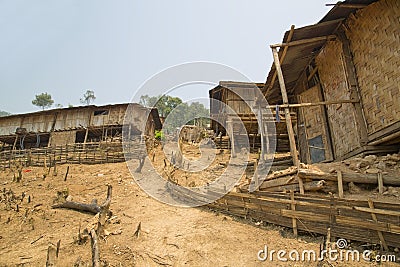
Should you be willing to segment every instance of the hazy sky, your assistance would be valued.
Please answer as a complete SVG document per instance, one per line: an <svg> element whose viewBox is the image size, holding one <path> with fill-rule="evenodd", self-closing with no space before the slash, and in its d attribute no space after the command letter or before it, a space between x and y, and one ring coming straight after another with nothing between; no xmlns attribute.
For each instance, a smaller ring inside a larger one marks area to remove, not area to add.
<svg viewBox="0 0 400 267"><path fill-rule="evenodd" d="M324 5L335 1L303 0L260 1L210 0L195 1L175 0L107 0L0 0L0 88L1 92L0 109L13 113L20 113L38 110L31 102L35 95L44 92L50 93L56 102L65 106L69 104L79 105L79 100L87 89L94 90L97 97L95 104L102 104L128 102L140 85L153 75L166 68L180 63L196 61L209 61L225 64L238 70L256 82L264 82L272 62L271 51L268 44L280 42L284 32L293 24L299 27L318 22L329 9ZM175 94L185 99L202 96L207 97L208 87L203 86L199 89L183 88Z"/></svg>

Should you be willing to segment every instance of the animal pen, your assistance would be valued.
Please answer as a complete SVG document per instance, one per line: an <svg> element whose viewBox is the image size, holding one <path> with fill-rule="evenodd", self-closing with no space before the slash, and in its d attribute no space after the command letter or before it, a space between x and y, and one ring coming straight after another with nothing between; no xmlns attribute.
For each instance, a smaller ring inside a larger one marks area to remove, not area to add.
<svg viewBox="0 0 400 267"><path fill-rule="evenodd" d="M0 118L0 140L2 147L0 154L0 162L2 167L10 167L13 162L20 165L45 166L52 166L57 163L86 163L91 164L113 162L120 162L125 160L122 145L123 138L122 133L124 126L127 134L126 138L132 141L132 157L136 152L136 158L144 157L144 153L138 151L136 142L142 140L147 136L153 137L155 130L161 129L161 123L156 109L149 109L137 104L118 104L114 105L74 107L70 108L56 109L26 114L6 116ZM128 108L136 119L130 121L129 126L124 124L124 119ZM129 146L130 142L124 142L125 146ZM146 129L141 129L144 124Z"/></svg>

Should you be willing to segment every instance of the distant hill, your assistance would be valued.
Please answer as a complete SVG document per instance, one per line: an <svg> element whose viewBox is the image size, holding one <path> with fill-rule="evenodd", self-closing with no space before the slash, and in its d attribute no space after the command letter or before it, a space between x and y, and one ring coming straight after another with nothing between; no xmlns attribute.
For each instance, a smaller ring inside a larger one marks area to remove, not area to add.
<svg viewBox="0 0 400 267"><path fill-rule="evenodd" d="M11 113L4 111L0 111L0 117L11 115Z"/></svg>

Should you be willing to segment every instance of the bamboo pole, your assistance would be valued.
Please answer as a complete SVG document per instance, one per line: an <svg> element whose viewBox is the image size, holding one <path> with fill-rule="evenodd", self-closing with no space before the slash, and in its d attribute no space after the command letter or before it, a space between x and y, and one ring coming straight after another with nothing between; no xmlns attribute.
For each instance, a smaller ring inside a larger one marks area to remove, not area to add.
<svg viewBox="0 0 400 267"><path fill-rule="evenodd" d="M290 150L293 161L293 164L297 167L299 167L299 163L300 163L298 158L297 151L292 123L290 114L290 110L287 106L285 109L285 117L288 134L289 136ZM286 88L279 60L279 57L278 52L276 48L272 48L273 55L279 82L280 84L281 92L284 105L285 104L289 104ZM301 178L299 178L299 182L300 192L302 194L304 194L304 189L303 182Z"/></svg>
<svg viewBox="0 0 400 267"><path fill-rule="evenodd" d="M275 82L277 75L276 69L273 75L272 80L267 89L265 93L266 96L268 93L272 88ZM289 46L285 46L284 49L280 59L280 64L282 64L286 56ZM292 25L287 39L287 42L290 42L292 38L294 33L295 25Z"/></svg>

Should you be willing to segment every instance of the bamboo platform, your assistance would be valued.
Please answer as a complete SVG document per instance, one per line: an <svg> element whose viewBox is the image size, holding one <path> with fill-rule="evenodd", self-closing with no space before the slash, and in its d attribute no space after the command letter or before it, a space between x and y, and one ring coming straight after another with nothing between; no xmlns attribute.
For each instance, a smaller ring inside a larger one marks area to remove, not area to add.
<svg viewBox="0 0 400 267"><path fill-rule="evenodd" d="M215 202L206 205L213 210L236 216L258 220L286 227L292 228L295 234L299 231L310 233L326 234L328 228L331 228L331 236L338 238L342 238L376 244L381 244L385 247L389 246L396 247L400 247L400 204L387 202L359 200L342 199L332 196L327 197L323 196L267 192L245 193L237 193L231 192ZM185 188L170 190L172 197L182 200L189 201L194 198L193 192ZM198 193L196 193L196 199L198 199Z"/></svg>

